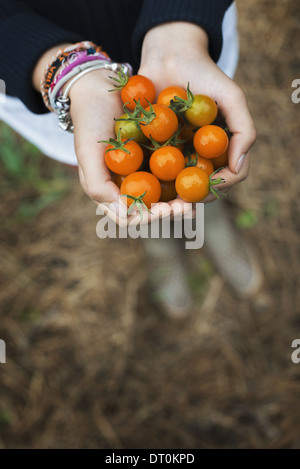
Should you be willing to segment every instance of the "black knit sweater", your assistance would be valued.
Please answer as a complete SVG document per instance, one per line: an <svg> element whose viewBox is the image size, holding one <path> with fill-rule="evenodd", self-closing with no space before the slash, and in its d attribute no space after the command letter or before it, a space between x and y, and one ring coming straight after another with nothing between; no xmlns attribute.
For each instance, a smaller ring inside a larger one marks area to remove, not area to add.
<svg viewBox="0 0 300 469"><path fill-rule="evenodd" d="M199 25L206 30L209 38L209 50L212 58L217 62L222 46L222 26L223 16L233 0L44 0L0 0L0 79L5 81L8 94L20 98L33 113L47 112L40 96L32 87L32 73L36 63L43 52L59 43L89 40L101 45L114 61L131 63L137 72L139 64L141 47L145 33L155 25L171 21L188 21Z"/></svg>

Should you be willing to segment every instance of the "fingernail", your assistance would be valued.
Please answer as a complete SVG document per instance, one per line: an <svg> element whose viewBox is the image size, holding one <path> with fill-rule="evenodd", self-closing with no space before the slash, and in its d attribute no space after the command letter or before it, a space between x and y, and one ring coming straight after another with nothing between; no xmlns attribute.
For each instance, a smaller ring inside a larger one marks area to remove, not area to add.
<svg viewBox="0 0 300 469"><path fill-rule="evenodd" d="M244 155L241 155L235 168L236 173L237 175L240 171L243 165L245 157L246 157L246 154L242 154Z"/></svg>

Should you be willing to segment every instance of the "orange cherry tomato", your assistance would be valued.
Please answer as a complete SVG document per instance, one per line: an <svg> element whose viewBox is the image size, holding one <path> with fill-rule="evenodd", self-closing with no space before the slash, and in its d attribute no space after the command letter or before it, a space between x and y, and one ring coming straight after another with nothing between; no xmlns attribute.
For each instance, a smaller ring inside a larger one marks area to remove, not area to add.
<svg viewBox="0 0 300 469"><path fill-rule="evenodd" d="M197 167L187 167L181 171L178 175L176 179L175 184L176 191L180 197L184 200L188 202L198 202L202 200L209 194L210 190L210 183L208 174L202 169Z"/></svg>
<svg viewBox="0 0 300 469"><path fill-rule="evenodd" d="M173 100L175 96L177 96L184 99L187 99L187 91L182 88L178 86L171 86L162 90L158 96L157 100L157 104L161 104L167 106L171 105L170 104L171 100Z"/></svg>
<svg viewBox="0 0 300 469"><path fill-rule="evenodd" d="M160 181L161 185L161 194L160 201L164 202L168 202L177 198L177 193L175 187L175 182L174 180L172 181Z"/></svg>
<svg viewBox="0 0 300 469"><path fill-rule="evenodd" d="M126 176L123 176L118 174L112 173L111 176L113 182L120 188L122 183Z"/></svg>
<svg viewBox="0 0 300 469"><path fill-rule="evenodd" d="M229 142L228 137L226 133L221 127L214 125L206 125L197 130L195 134L193 142L195 150L199 155L209 159L215 158L219 156L226 151Z"/></svg>
<svg viewBox="0 0 300 469"><path fill-rule="evenodd" d="M132 111L135 109L135 104L134 100L136 101L140 100L141 106L145 108L149 106L149 101L151 104L154 102L156 95L156 90L154 85L152 81L148 78L142 75L132 75L128 80L127 84L122 88L121 93L121 99L123 104L128 103L126 105L129 110Z"/></svg>
<svg viewBox="0 0 300 469"><path fill-rule="evenodd" d="M145 191L146 193L144 197L143 196L143 201L150 210L152 204L156 203L159 201L161 194L161 187L160 183L156 177L152 174L144 171L140 171L131 174L126 177L123 181L121 185L120 191L121 195L130 195L134 197L140 197ZM134 201L127 196L127 205L130 206Z"/></svg>
<svg viewBox="0 0 300 469"><path fill-rule="evenodd" d="M141 120L141 129L144 135L148 138L152 137L155 140L160 143L167 141L176 131L178 127L178 119L174 111L172 111L168 106L158 104L154 104L153 107L156 117L149 123L143 125L143 120ZM150 112L150 106L145 110Z"/></svg>
<svg viewBox="0 0 300 469"><path fill-rule="evenodd" d="M212 160L207 159L200 156L195 153L191 155L189 156L191 157L186 156L185 158L186 166L191 166L198 167L204 170L208 175L209 177L214 171L214 166Z"/></svg>
<svg viewBox="0 0 300 469"><path fill-rule="evenodd" d="M167 145L158 149L152 153L149 163L151 172L161 181L168 181L175 180L178 173L184 169L185 165L185 161L183 153L176 147L171 146Z"/></svg>
<svg viewBox="0 0 300 469"><path fill-rule="evenodd" d="M105 161L108 168L113 172L117 174L125 176L138 170L143 162L143 151L139 144L134 141L130 141L124 144L124 148L130 152L128 153L121 149L116 149L113 145L109 144L106 148L105 153Z"/></svg>
<svg viewBox="0 0 300 469"><path fill-rule="evenodd" d="M225 152L224 152L218 157L211 160L214 166L214 168L215 170L220 168L223 167L228 166L228 147Z"/></svg>
<svg viewBox="0 0 300 469"><path fill-rule="evenodd" d="M186 140L186 143L192 143L195 133L198 129L198 127L192 125L188 125L185 123L184 122L178 138L181 139Z"/></svg>

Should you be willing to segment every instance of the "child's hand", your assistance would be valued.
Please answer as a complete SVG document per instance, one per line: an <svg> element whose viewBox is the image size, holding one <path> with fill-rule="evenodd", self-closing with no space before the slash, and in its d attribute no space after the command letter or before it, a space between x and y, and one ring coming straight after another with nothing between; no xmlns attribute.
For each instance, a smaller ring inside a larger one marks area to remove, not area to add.
<svg viewBox="0 0 300 469"><path fill-rule="evenodd" d="M123 112L120 98L118 93L109 93L108 90L112 88L112 83L109 77L113 72L100 69L89 73L76 82L71 89L69 94L71 101L71 115L74 126L74 137L75 149L78 161L79 176L81 184L88 196L97 203L115 204L109 212L114 219L118 220L116 213L120 212L119 199L120 193L118 187L111 181L111 177L104 160L104 150L106 145L97 141L106 140L114 136L114 117L119 117ZM46 66L58 50L71 45L66 43L48 50L41 56L33 72L33 87L40 92L40 83ZM126 207L123 203L123 215L126 215ZM68 85L64 84L63 89Z"/></svg>
<svg viewBox="0 0 300 469"><path fill-rule="evenodd" d="M139 73L148 77L155 83L158 93L164 88L171 85L176 85L186 88L188 82L193 93L206 94L216 101L229 129L233 135L230 141L229 150L229 167L219 172L218 176L222 177L227 181L219 187L224 192L247 177L249 166L249 151L256 139L256 131L247 104L245 96L241 89L217 67L208 54L208 41L206 33L195 24L183 22L176 22L160 25L150 30L146 35L143 43L141 65ZM202 202L210 202L216 198L211 194Z"/></svg>
<svg viewBox="0 0 300 469"><path fill-rule="evenodd" d="M113 73L104 70L100 70L89 73L74 84L70 91L71 109L71 115L74 126L75 149L78 161L80 182L87 195L99 205L102 210L106 213L117 223L124 226L129 224L134 225L140 223L140 216L134 209L131 216L126 216L127 210L126 201L120 197L120 190L112 181L104 159L105 143L97 143L101 140L107 140L111 137L115 138L114 129L114 118L118 118L123 112L120 96L118 92L108 92L112 87L112 83L109 77ZM162 217L165 209L169 210L168 205L164 203L155 204L152 216L145 211L143 222L149 222L152 218Z"/></svg>
<svg viewBox="0 0 300 469"><path fill-rule="evenodd" d="M71 115L74 126L74 135L75 149L78 161L80 182L83 188L89 197L97 203L104 202L118 202L119 198L119 192L118 188L111 180L110 174L104 160L104 150L107 144L97 143L101 140L107 140L111 137L115 137L114 132L114 118L122 114L122 107L118 93L109 93L108 91L112 86L109 76L112 72L104 70L98 70L90 73L83 77L75 83L71 89L69 94L71 102Z"/></svg>

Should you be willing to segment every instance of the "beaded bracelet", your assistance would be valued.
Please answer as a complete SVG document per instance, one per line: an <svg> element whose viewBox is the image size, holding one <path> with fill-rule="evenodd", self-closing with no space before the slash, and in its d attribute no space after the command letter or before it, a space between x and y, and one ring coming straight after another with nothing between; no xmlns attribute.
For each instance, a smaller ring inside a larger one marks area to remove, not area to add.
<svg viewBox="0 0 300 469"><path fill-rule="evenodd" d="M60 73L52 82L49 88L49 92L51 92L58 81L71 71L77 66L83 63L90 62L96 60L105 60L110 61L112 60L102 53L95 53L89 56L83 52L81 55L81 53L77 54L77 58L67 65Z"/></svg>
<svg viewBox="0 0 300 469"><path fill-rule="evenodd" d="M108 58L108 55L98 46L92 42L88 41L84 41L71 45L64 49L59 49L54 57L50 61L48 65L45 70L44 74L41 81L41 91L42 97L47 108L49 109L48 92L52 82L59 68L64 64L66 60L69 62L71 57L81 52L84 52L88 55L101 52L104 56Z"/></svg>

